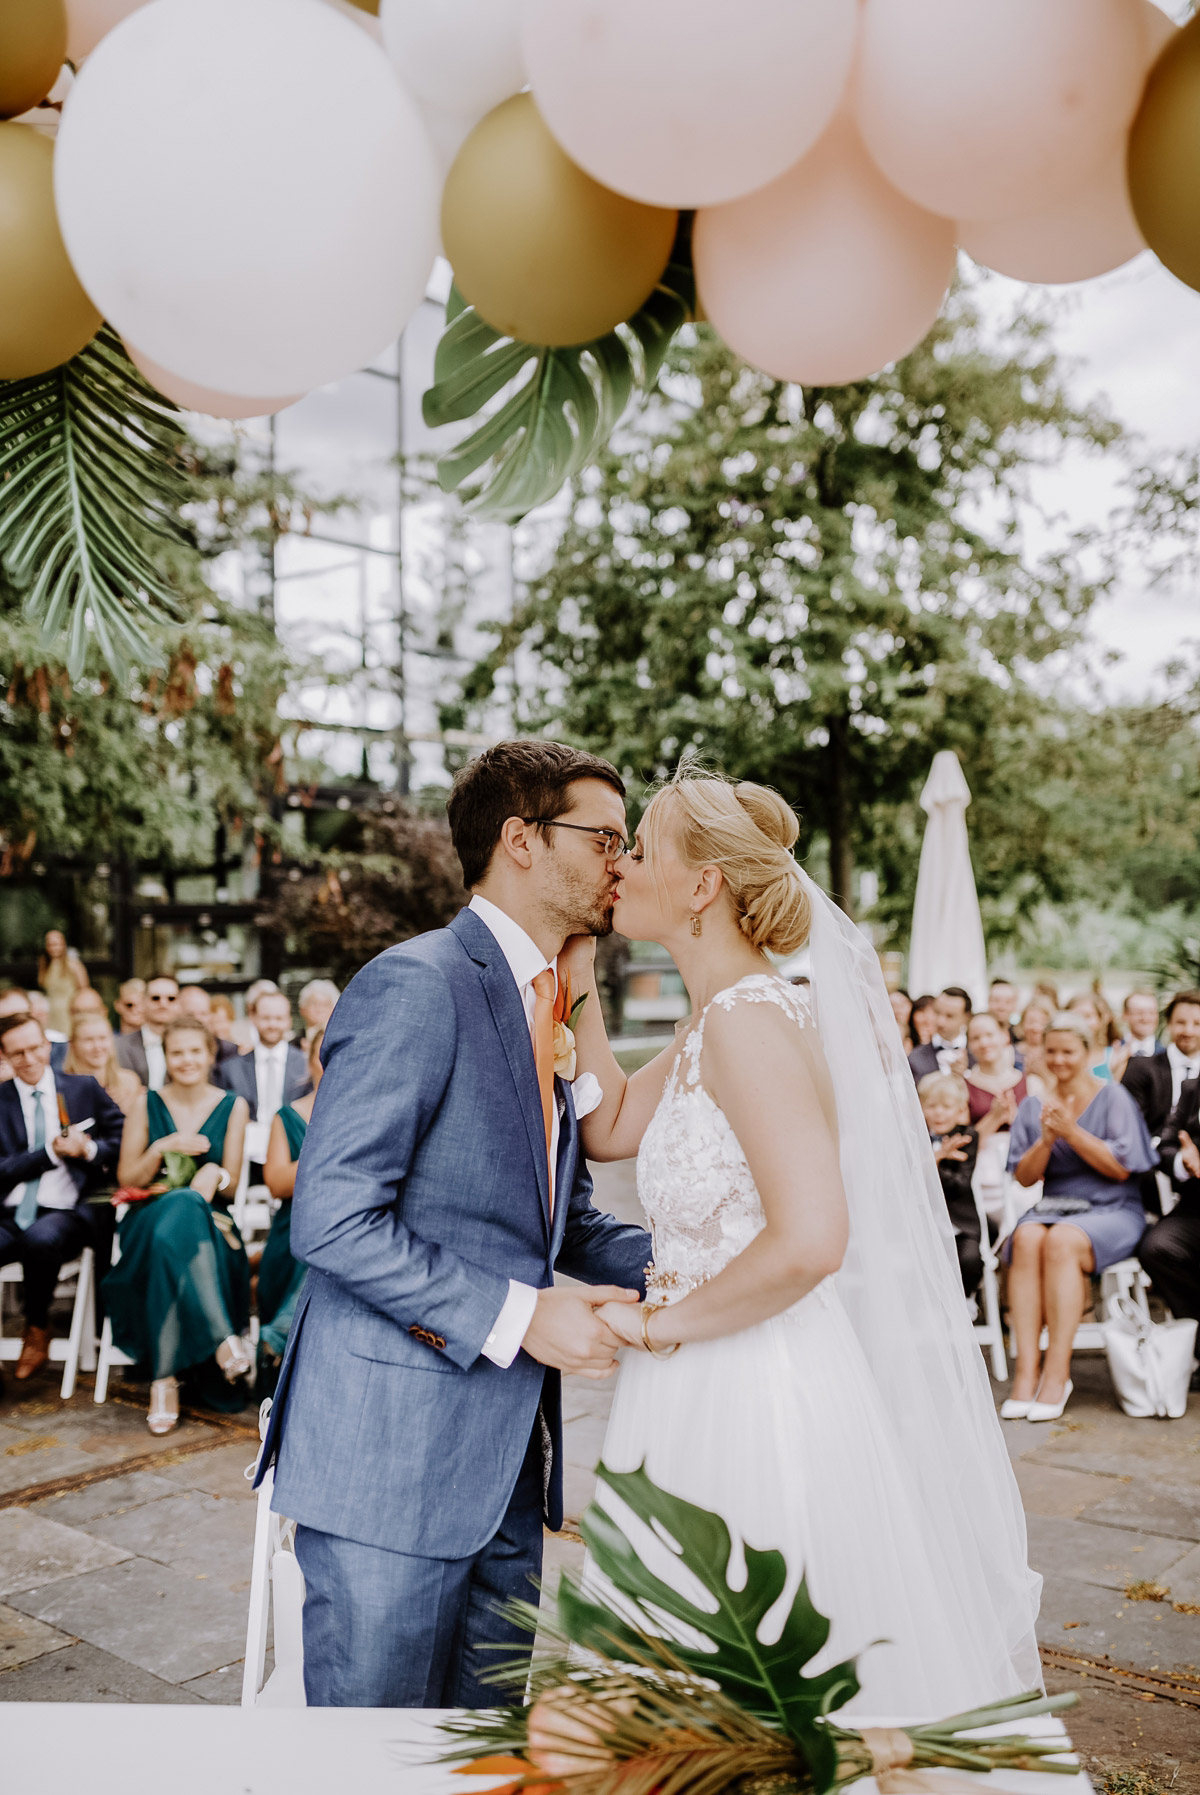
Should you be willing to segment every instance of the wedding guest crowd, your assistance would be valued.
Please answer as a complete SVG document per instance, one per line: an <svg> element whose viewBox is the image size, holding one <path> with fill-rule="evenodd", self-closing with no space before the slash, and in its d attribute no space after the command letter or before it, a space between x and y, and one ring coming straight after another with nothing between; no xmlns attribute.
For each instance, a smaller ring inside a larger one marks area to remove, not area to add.
<svg viewBox="0 0 1200 1795"><path fill-rule="evenodd" d="M167 974L122 983L114 1005L121 1032L114 1034L103 997L71 970L69 991L61 970L50 978L60 1003L61 1042L50 1040L45 994L14 987L0 993L0 1264L21 1263L25 1334L15 1376L23 1384L48 1363L51 1304L62 1267L89 1245L97 1255L99 1294L116 1345L150 1385L148 1426L159 1435L178 1423L181 1398L221 1410L244 1406L257 1368L266 1394L273 1387L305 1270L290 1254L290 1206L296 1167L321 1073L319 1045L339 992L329 981L314 981L303 990L306 1048L294 1043L291 1003L271 980L250 987L247 1018L237 1019L231 1001ZM258 1269L259 1347L251 1339L253 1263L232 1212L251 1120L261 1125L267 1167L250 1165L250 1179L264 1179L277 1206ZM51 930L46 955L52 967L65 959L65 942Z"/></svg>

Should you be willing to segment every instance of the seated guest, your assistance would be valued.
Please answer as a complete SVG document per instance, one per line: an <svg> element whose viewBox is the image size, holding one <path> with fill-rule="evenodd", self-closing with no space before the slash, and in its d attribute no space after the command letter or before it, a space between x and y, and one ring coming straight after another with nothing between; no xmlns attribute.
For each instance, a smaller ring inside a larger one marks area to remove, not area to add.
<svg viewBox="0 0 1200 1795"><path fill-rule="evenodd" d="M55 1073L50 1067L50 1044L40 1023L27 1013L0 1019L0 1045L14 1074L0 1092L0 1265L19 1261L23 1267L25 1332L15 1376L22 1383L49 1362L49 1309L62 1265L98 1240L95 1219L87 1198L115 1172L124 1120L118 1107L92 1077Z"/></svg>
<svg viewBox="0 0 1200 1795"><path fill-rule="evenodd" d="M1067 1003L1066 1012L1081 1017L1087 1027L1091 1043L1089 1068L1093 1077L1103 1082L1111 1082L1114 1076L1111 1064L1112 1052L1106 1021L1099 1000L1092 991L1075 994Z"/></svg>
<svg viewBox="0 0 1200 1795"><path fill-rule="evenodd" d="M1015 1043L1017 1036L1013 1025L1016 1014L1018 993L1015 986L1008 980L997 978L991 981L988 996L988 1013L995 1018L1007 1035L1010 1043Z"/></svg>
<svg viewBox="0 0 1200 1795"><path fill-rule="evenodd" d="M1132 1254L1146 1228L1136 1174L1153 1168L1158 1158L1137 1105L1121 1084L1102 1082L1090 1069L1092 1033L1087 1016L1074 1010L1055 1015L1046 1034L1045 1058L1052 1089L1045 1099L1030 1095L1019 1107L1010 1138L1009 1169L1024 1188L1043 1182L1043 1197L1018 1220L1009 1244L1008 1298L1018 1341L1012 1397L1001 1407L1003 1419L1053 1420L1062 1414L1072 1389L1069 1375L1074 1336L1086 1305L1089 1276ZM1043 1362L1039 1340L1044 1325L1050 1332Z"/></svg>
<svg viewBox="0 0 1200 1795"><path fill-rule="evenodd" d="M967 1086L958 1074L931 1073L923 1076L917 1088L955 1237L964 1295L974 1297L982 1281L981 1224L972 1189L978 1142L977 1132L968 1122Z"/></svg>
<svg viewBox="0 0 1200 1795"><path fill-rule="evenodd" d="M216 1044L216 1062L218 1066L238 1052L236 1046L231 1040L220 1038L213 1028L213 1004L208 992L199 984L187 984L180 988L175 1008L175 1014L200 1022L214 1037Z"/></svg>
<svg viewBox="0 0 1200 1795"><path fill-rule="evenodd" d="M315 979L306 984L301 991L297 1003L299 1013L305 1025L304 1051L308 1053L312 1038L319 1032L323 1032L331 1017L340 995L338 988L330 979Z"/></svg>
<svg viewBox="0 0 1200 1795"><path fill-rule="evenodd" d="M135 1074L120 1066L116 1056L114 1035L106 1014L84 1011L73 1018L69 1043L63 1067L65 1074L92 1076L118 1106L125 1117L130 1116L142 1087Z"/></svg>
<svg viewBox="0 0 1200 1795"><path fill-rule="evenodd" d="M1122 1043L1128 1050L1131 1057L1152 1056L1162 1050L1158 1039L1159 1017L1159 1002L1154 994L1146 992L1131 992L1125 999L1122 1010Z"/></svg>
<svg viewBox="0 0 1200 1795"><path fill-rule="evenodd" d="M909 1030L913 1049L926 1045L931 1041L936 1030L935 1009L936 1000L930 993L913 998L909 1019Z"/></svg>
<svg viewBox="0 0 1200 1795"><path fill-rule="evenodd" d="M900 988L889 992L889 998L906 1054L911 1053L916 1045L910 1033L910 1019L913 1006L912 1000L907 991Z"/></svg>
<svg viewBox="0 0 1200 1795"><path fill-rule="evenodd" d="M288 1039L293 1026L289 999L275 988L259 994L251 1015L258 1037L252 1052L226 1059L217 1069L217 1081L246 1099L252 1121L268 1122L284 1104L292 1103L311 1089L307 1060L302 1050Z"/></svg>
<svg viewBox="0 0 1200 1795"><path fill-rule="evenodd" d="M1045 1071L1043 1054L1045 1031L1055 1010L1051 1009L1047 1001L1035 996L1026 1007L1021 1016L1017 1031L1022 1060L1027 1073L1043 1077Z"/></svg>
<svg viewBox="0 0 1200 1795"><path fill-rule="evenodd" d="M70 1001L66 1033L69 1041L73 1022L76 1018L85 1015L98 1015L107 1018L108 1010L101 993L90 985L77 991Z"/></svg>
<svg viewBox="0 0 1200 1795"><path fill-rule="evenodd" d="M9 987L0 996L0 1021L16 1016L33 1016L35 998L40 999L41 1007L45 1010L45 1000L40 993L31 993L23 988ZM50 1062L51 1070L57 1073L61 1069L66 1053L66 1039L50 1037L42 1023L43 1032L50 1043L51 1055ZM13 1076L13 1069L5 1057L0 1053L0 1082L10 1081Z"/></svg>
<svg viewBox="0 0 1200 1795"><path fill-rule="evenodd" d="M144 1086L154 1090L161 1089L166 1076L163 1042L164 1030L175 1014L180 988L178 981L171 974L156 974L147 981L145 996L146 1019L137 1033L120 1035L117 1040L117 1053L119 1061L125 1068L134 1072Z"/></svg>
<svg viewBox="0 0 1200 1795"><path fill-rule="evenodd" d="M967 1030L967 1040L972 1062L965 1076L970 1106L970 1123L979 1130L981 1140L1011 1127L1018 1105L1030 1094L1041 1094L1041 1081L1014 1066L1012 1047L1008 1030L989 1010L971 1016Z"/></svg>
<svg viewBox="0 0 1200 1795"><path fill-rule="evenodd" d="M1188 1078L1164 1128L1159 1150L1178 1197L1177 1206L1147 1229L1138 1248L1138 1256L1158 1295L1176 1319L1200 1318L1200 1108L1200 1076ZM1197 998L1196 1008L1200 1010L1200 993L1186 993L1186 999Z"/></svg>
<svg viewBox="0 0 1200 1795"><path fill-rule="evenodd" d="M119 1031L121 1035L137 1034L145 1022L145 981L140 978L130 978L120 984L114 1006L119 1022Z"/></svg>
<svg viewBox="0 0 1200 1795"><path fill-rule="evenodd" d="M247 1110L244 1100L210 1082L216 1046L204 1026L187 1019L168 1022L162 1036L167 1076L161 1092L150 1090L139 1101L126 1127L117 1174L123 1186L150 1189L149 1198L130 1202L118 1225L122 1256L104 1280L103 1291L115 1343L151 1381L148 1427L153 1434L165 1434L179 1422L179 1381L185 1378L190 1397L227 1412L245 1406L246 1389L237 1383L253 1368L253 1350L245 1338L250 1318L250 1280L244 1244L228 1210L240 1175Z"/></svg>
<svg viewBox="0 0 1200 1795"><path fill-rule="evenodd" d="M41 990L34 989L28 993L29 1013L38 1021L51 1045L51 1069L56 1072L61 1071L66 1054L68 1037L63 1031L51 1028L49 1023L50 1011L49 1001Z"/></svg>
<svg viewBox="0 0 1200 1795"><path fill-rule="evenodd" d="M281 1108L272 1121L264 1178L271 1195L281 1203L273 1218L260 1263L258 1278L258 1310L260 1326L256 1395L259 1400L273 1393L294 1312L307 1267L293 1259L290 1248L291 1210L298 1160L322 1074L320 1051L324 1030L315 1033L307 1051L312 1092Z"/></svg>
<svg viewBox="0 0 1200 1795"><path fill-rule="evenodd" d="M1141 1110L1156 1148L1187 1080L1200 1076L1200 991L1184 991L1173 996L1166 1010L1167 1046L1150 1054L1132 1053L1123 1070L1122 1082ZM1147 1174L1142 1181L1143 1206L1151 1213L1158 1213L1161 1204L1155 1175ZM1163 1155L1163 1170L1169 1173L1171 1156ZM1153 1013L1158 1017L1157 1001Z"/></svg>
<svg viewBox="0 0 1200 1795"><path fill-rule="evenodd" d="M971 1011L971 999L966 991L958 987L946 987L934 1001L935 1030L929 1044L916 1047L908 1059L915 1081L933 1071L962 1072L972 1063L967 1046L966 1027Z"/></svg>

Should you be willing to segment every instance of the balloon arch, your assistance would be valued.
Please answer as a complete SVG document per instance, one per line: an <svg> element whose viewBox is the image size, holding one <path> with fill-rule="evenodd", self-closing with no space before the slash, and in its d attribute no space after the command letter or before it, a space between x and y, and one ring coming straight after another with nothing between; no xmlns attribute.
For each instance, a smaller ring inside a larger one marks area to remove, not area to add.
<svg viewBox="0 0 1200 1795"><path fill-rule="evenodd" d="M0 228L0 383L41 375L77 355L106 320L151 388L181 406L231 418L269 413L367 363L397 336L421 299L440 246L454 268L455 290L426 412L432 423L471 417L507 395L441 468L445 486L466 482L481 508L511 518L547 496L598 449L636 386L651 386L674 330L701 315L738 355L773 377L812 386L857 382L911 351L939 315L962 248L982 265L1031 282L1074 282L1112 270L1149 245L1179 278L1200 289L1200 20L1180 29L1150 0L720 0L5 0L0 17Z"/></svg>

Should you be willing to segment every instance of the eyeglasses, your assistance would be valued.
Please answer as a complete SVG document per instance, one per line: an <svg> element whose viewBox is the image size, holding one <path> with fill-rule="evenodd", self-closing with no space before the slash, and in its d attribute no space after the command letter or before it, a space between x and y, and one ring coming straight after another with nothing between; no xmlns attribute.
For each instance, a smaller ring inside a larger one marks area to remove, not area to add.
<svg viewBox="0 0 1200 1795"><path fill-rule="evenodd" d="M10 1048L4 1050L5 1055L12 1063L36 1058L41 1052L46 1042L44 1041L33 1047L18 1048L14 1049Z"/></svg>
<svg viewBox="0 0 1200 1795"><path fill-rule="evenodd" d="M579 825L553 819L527 817L521 820L527 824L545 827L557 827L589 834L601 849L608 860L615 861L628 852L628 843L620 832L602 827Z"/></svg>

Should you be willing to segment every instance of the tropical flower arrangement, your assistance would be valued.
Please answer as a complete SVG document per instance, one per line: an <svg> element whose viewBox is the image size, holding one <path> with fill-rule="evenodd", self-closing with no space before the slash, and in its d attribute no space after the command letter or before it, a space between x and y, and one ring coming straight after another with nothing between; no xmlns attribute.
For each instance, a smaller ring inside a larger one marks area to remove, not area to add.
<svg viewBox="0 0 1200 1795"><path fill-rule="evenodd" d="M514 1604L512 1617L548 1640L531 1669L500 1666L494 1680L520 1695L528 1679L528 1704L453 1715L443 1723L449 1761L464 1775L509 1779L494 1795L665 1795L822 1795L874 1774L884 1795L957 1787L946 1778L926 1782L919 1773L935 1767L975 1773L1000 1769L1079 1774L1067 1740L1007 1732L980 1738L979 1732L1066 1710L1079 1699L1073 1694L1045 1698L1037 1689L929 1724L857 1730L831 1718L860 1690L855 1659L810 1675L804 1673L827 1642L831 1622L815 1608L802 1578L779 1636L769 1644L759 1638L763 1620L783 1594L790 1574L782 1553L744 1547L745 1581L739 1588L729 1582L734 1541L721 1517L659 1489L643 1469L619 1475L600 1466L599 1476L641 1523L672 1543L682 1570L707 1598L702 1605L652 1573L613 1518L593 1503L581 1528L603 1582L586 1589L564 1572L550 1619L530 1604Z"/></svg>

